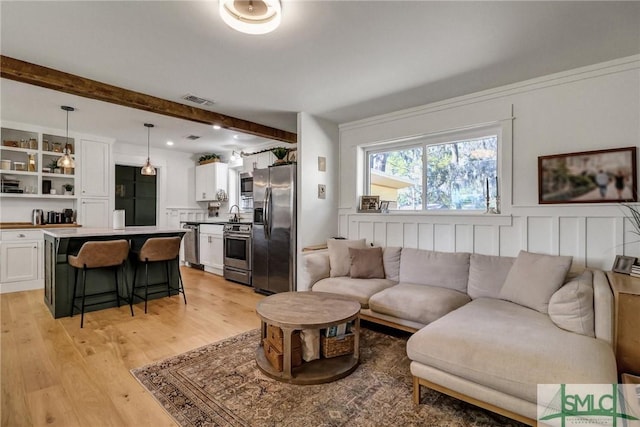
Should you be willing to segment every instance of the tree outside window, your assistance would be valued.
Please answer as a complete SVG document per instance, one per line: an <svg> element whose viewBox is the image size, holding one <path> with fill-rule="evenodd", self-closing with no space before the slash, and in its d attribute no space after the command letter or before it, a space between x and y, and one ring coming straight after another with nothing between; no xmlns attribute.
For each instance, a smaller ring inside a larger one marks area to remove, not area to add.
<svg viewBox="0 0 640 427"><path fill-rule="evenodd" d="M434 144L428 144L392 150L369 153L369 193L390 202L390 209L403 210L485 210L486 181L488 177L491 184L491 197L495 196L494 184L497 173L497 134L488 136L458 141Z"/></svg>

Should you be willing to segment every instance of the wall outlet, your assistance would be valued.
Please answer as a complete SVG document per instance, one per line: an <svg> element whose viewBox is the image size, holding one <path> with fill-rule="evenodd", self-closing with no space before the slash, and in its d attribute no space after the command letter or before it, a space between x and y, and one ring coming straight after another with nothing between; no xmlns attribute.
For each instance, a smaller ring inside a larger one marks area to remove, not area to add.
<svg viewBox="0 0 640 427"><path fill-rule="evenodd" d="M322 184L318 184L318 198L321 199L326 199L326 185Z"/></svg>

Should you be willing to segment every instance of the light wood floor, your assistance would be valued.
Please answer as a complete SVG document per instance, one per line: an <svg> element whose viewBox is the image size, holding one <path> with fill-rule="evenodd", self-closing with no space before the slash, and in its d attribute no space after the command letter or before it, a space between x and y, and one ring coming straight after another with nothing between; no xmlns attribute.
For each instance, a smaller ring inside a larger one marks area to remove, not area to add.
<svg viewBox="0 0 640 427"><path fill-rule="evenodd" d="M129 370L217 341L260 326L260 322L255 313L255 305L262 297L248 287L226 281L220 277L189 268L182 268L188 304L184 305L181 295L150 301L148 313L144 315L143 304L134 305L135 317L131 317L128 306L93 312L86 314L84 328L80 330L80 317L54 319L44 304L42 291L31 291L0 295L1 319L1 425L6 427L29 426L175 426L174 422L132 376Z"/></svg>

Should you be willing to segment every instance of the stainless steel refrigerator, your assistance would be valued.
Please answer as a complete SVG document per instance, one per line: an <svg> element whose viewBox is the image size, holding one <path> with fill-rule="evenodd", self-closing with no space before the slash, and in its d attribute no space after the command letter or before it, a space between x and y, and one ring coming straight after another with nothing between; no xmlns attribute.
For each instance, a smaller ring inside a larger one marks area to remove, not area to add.
<svg viewBox="0 0 640 427"><path fill-rule="evenodd" d="M268 293L275 293L295 290L296 264L296 164L274 166L264 169L255 169L253 175L254 217L252 235L253 286L257 292Z"/></svg>

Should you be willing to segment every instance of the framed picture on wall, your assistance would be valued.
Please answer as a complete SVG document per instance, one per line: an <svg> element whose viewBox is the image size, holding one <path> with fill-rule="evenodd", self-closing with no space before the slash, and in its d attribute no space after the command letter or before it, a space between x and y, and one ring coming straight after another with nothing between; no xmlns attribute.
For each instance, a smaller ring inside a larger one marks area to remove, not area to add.
<svg viewBox="0 0 640 427"><path fill-rule="evenodd" d="M538 188L540 204L595 203L628 202L637 202L636 146L612 149L552 155L538 157Z"/></svg>

